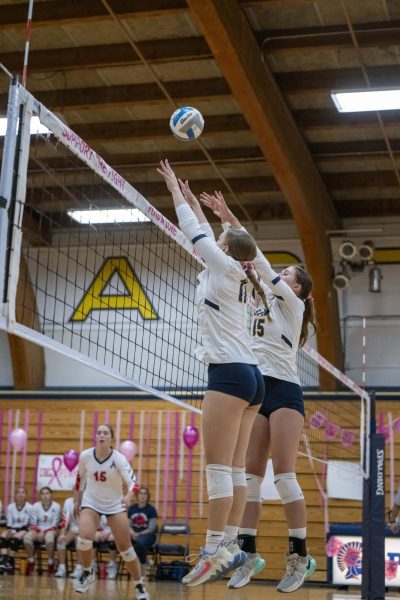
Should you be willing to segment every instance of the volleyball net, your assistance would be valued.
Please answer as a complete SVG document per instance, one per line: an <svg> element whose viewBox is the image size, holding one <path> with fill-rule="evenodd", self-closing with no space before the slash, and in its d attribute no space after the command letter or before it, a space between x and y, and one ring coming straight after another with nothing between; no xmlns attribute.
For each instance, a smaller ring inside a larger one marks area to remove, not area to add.
<svg viewBox="0 0 400 600"><path fill-rule="evenodd" d="M92 148L22 87L15 82L10 90L7 132L4 143L0 186L3 205L0 211L0 286L2 305L0 328L70 357L141 390L199 412L207 377L206 366L194 358L194 350L201 343L196 321L195 298L196 278L203 265L184 235ZM363 464L367 394L306 345L299 355L299 373L302 384L308 392L307 416L301 452L323 461L335 459ZM321 369L329 373L340 392L334 400L320 391ZM100 209L114 215L114 222L94 223L94 214ZM121 222L121 209L135 213L139 222ZM35 118L40 125L39 131L30 133Z"/></svg>

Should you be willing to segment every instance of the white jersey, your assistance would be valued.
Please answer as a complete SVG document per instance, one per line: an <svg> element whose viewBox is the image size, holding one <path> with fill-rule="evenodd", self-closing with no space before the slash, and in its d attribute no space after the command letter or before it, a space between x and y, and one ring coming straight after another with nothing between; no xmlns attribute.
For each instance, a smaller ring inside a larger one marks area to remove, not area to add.
<svg viewBox="0 0 400 600"><path fill-rule="evenodd" d="M266 293L269 304L271 322L263 313L263 310L257 310L253 320L252 333L252 348L259 361L259 368L262 374L282 380L301 384L297 372L296 358L303 319L304 309L304 303L272 268L270 264L259 250L254 262L257 272L262 279L263 287Z"/></svg>
<svg viewBox="0 0 400 600"><path fill-rule="evenodd" d="M109 515L124 511L121 503L123 498L122 481L125 481L128 491L133 491L136 487L136 478L133 471L124 455L114 449L111 450L107 458L101 461L96 456L95 448L91 448L81 452L79 463L76 488L78 490L84 490L81 507L91 508L101 514Z"/></svg>
<svg viewBox="0 0 400 600"><path fill-rule="evenodd" d="M31 520L32 505L26 501L21 509L18 509L16 503L14 502L9 504L7 508L6 514L7 528L12 529L27 529L29 525Z"/></svg>
<svg viewBox="0 0 400 600"><path fill-rule="evenodd" d="M211 228L204 224L200 226L195 215L188 205L180 205L176 210L180 227L188 239L194 244L194 248L206 263L207 269L199 274L196 295L198 322L202 340L202 346L196 349L196 357L206 363L230 363L235 362L256 365L258 362L251 349L251 341L248 325L248 281L246 275L239 262L224 253L210 237Z"/></svg>
<svg viewBox="0 0 400 600"><path fill-rule="evenodd" d="M75 498L71 497L66 499L63 505L62 518L60 527L66 530L66 531L70 531L74 533L79 533L79 527L78 518L75 517L73 512L74 508L74 499Z"/></svg>
<svg viewBox="0 0 400 600"><path fill-rule="evenodd" d="M31 517L31 524L36 531L46 531L52 529L56 529L59 527L61 515L61 508L59 504L53 501L51 503L47 509L43 506L42 502L39 501L34 504L32 508Z"/></svg>

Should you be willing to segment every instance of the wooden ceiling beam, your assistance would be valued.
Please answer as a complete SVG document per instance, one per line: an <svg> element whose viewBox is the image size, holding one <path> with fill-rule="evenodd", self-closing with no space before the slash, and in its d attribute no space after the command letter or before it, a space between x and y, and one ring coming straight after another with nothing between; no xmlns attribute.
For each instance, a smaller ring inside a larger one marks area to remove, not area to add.
<svg viewBox="0 0 400 600"><path fill-rule="evenodd" d="M34 16L33 23L34 27L51 25L56 26L72 23L90 22L110 19L111 17L102 3L91 0L81 0L77 2L66 2L62 0L53 0L52 2L40 3L34 6ZM187 2L184 0L138 0L111 0L110 4L115 14L121 18L125 18L144 16L158 16L164 13L179 13L188 12ZM0 22L3 28L26 28L27 7L25 3L0 6ZM284 4L298 4L299 0L240 0L240 4L245 8L279 3ZM310 3L315 0L301 0L305 3Z"/></svg>
<svg viewBox="0 0 400 600"><path fill-rule="evenodd" d="M75 185L77 171L73 171L64 176L60 176L60 186L54 186L54 180L51 184L45 180L40 184L45 186L46 191L44 195L42 187L30 187L29 201L32 206L47 211L53 202L55 210L71 208L79 205L79 199L84 197L86 201L93 201L96 205L106 207L113 203L115 199L122 201L117 193L109 186L101 184L95 185ZM332 192L361 188L398 188L397 178L392 170L386 171L366 171L323 173L322 178L328 189ZM274 176L253 176L251 177L232 177L228 178L229 183L235 193L244 195L249 194L259 194L267 198L269 193L275 193L281 191ZM133 183L140 193L151 200L152 197L169 197L162 182L156 181L138 181ZM225 193L229 195L219 179L208 178L210 179L191 180L191 185L195 193L220 189ZM70 179L71 185L67 184Z"/></svg>
<svg viewBox="0 0 400 600"><path fill-rule="evenodd" d="M272 29L268 31L255 32L256 40L261 44L266 55L275 52L286 52L313 51L323 49L336 50L355 46L348 28L347 23L329 26L294 28L284 30ZM357 23L353 24L358 46L363 47L399 45L400 29L400 20L390 20L392 21Z"/></svg>
<svg viewBox="0 0 400 600"><path fill-rule="evenodd" d="M157 84L153 83L146 84L120 85L113 86L58 90L41 92L34 92L35 98L53 111L80 110L96 108L103 108L134 105L134 104L167 103L165 96ZM188 81L166 82L164 84L170 95L178 102L194 101L199 98L232 97L228 84L221 78L212 78ZM0 94L0 111L6 113L8 94Z"/></svg>
<svg viewBox="0 0 400 600"><path fill-rule="evenodd" d="M31 50L29 56L29 73L35 73L54 71L67 71L87 69L93 69L139 65L143 63L130 44L117 44L58 48L53 52L46 50ZM187 38L163 39L137 42L138 48L147 60L154 64L170 61L175 62L195 59L212 58L211 52L203 37L190 37ZM2 62L11 72L16 73L22 69L23 56L22 52L2 53Z"/></svg>
<svg viewBox="0 0 400 600"><path fill-rule="evenodd" d="M275 73L275 77L281 91L285 93L298 93L307 92L311 90L320 91L329 91L342 88L366 88L365 79L361 68L343 68L341 69L331 69L311 71L283 72ZM371 86L396 87L400 79L400 65L388 65L390 66L368 67L367 70Z"/></svg>

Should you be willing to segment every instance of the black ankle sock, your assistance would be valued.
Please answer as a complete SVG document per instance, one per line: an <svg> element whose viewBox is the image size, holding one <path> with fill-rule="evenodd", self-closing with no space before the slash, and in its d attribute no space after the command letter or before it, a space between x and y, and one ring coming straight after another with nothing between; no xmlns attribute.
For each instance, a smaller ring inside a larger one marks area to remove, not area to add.
<svg viewBox="0 0 400 600"><path fill-rule="evenodd" d="M238 538L238 542L239 546L244 552L249 553L256 553L256 536L253 536L245 534L239 534Z"/></svg>
<svg viewBox="0 0 400 600"><path fill-rule="evenodd" d="M289 539L289 554L297 553L298 555L303 557L308 555L307 548L306 539L302 539L290 536Z"/></svg>

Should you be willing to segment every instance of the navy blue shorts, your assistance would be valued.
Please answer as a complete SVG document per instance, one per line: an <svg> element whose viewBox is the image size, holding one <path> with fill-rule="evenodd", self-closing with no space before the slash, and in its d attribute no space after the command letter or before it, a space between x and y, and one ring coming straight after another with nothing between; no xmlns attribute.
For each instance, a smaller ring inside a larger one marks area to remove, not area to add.
<svg viewBox="0 0 400 600"><path fill-rule="evenodd" d="M259 412L261 414L267 418L269 418L270 414L280 408L288 408L296 410L301 413L304 418L305 413L303 398L303 394L301 386L295 383L268 376L264 376L265 392L264 398L261 406Z"/></svg>
<svg viewBox="0 0 400 600"><path fill-rule="evenodd" d="M208 368L208 383L207 390L210 390L227 394L240 398L248 402L250 406L262 404L264 396L264 382L262 374L256 366L243 363L225 363L221 364L210 364Z"/></svg>

